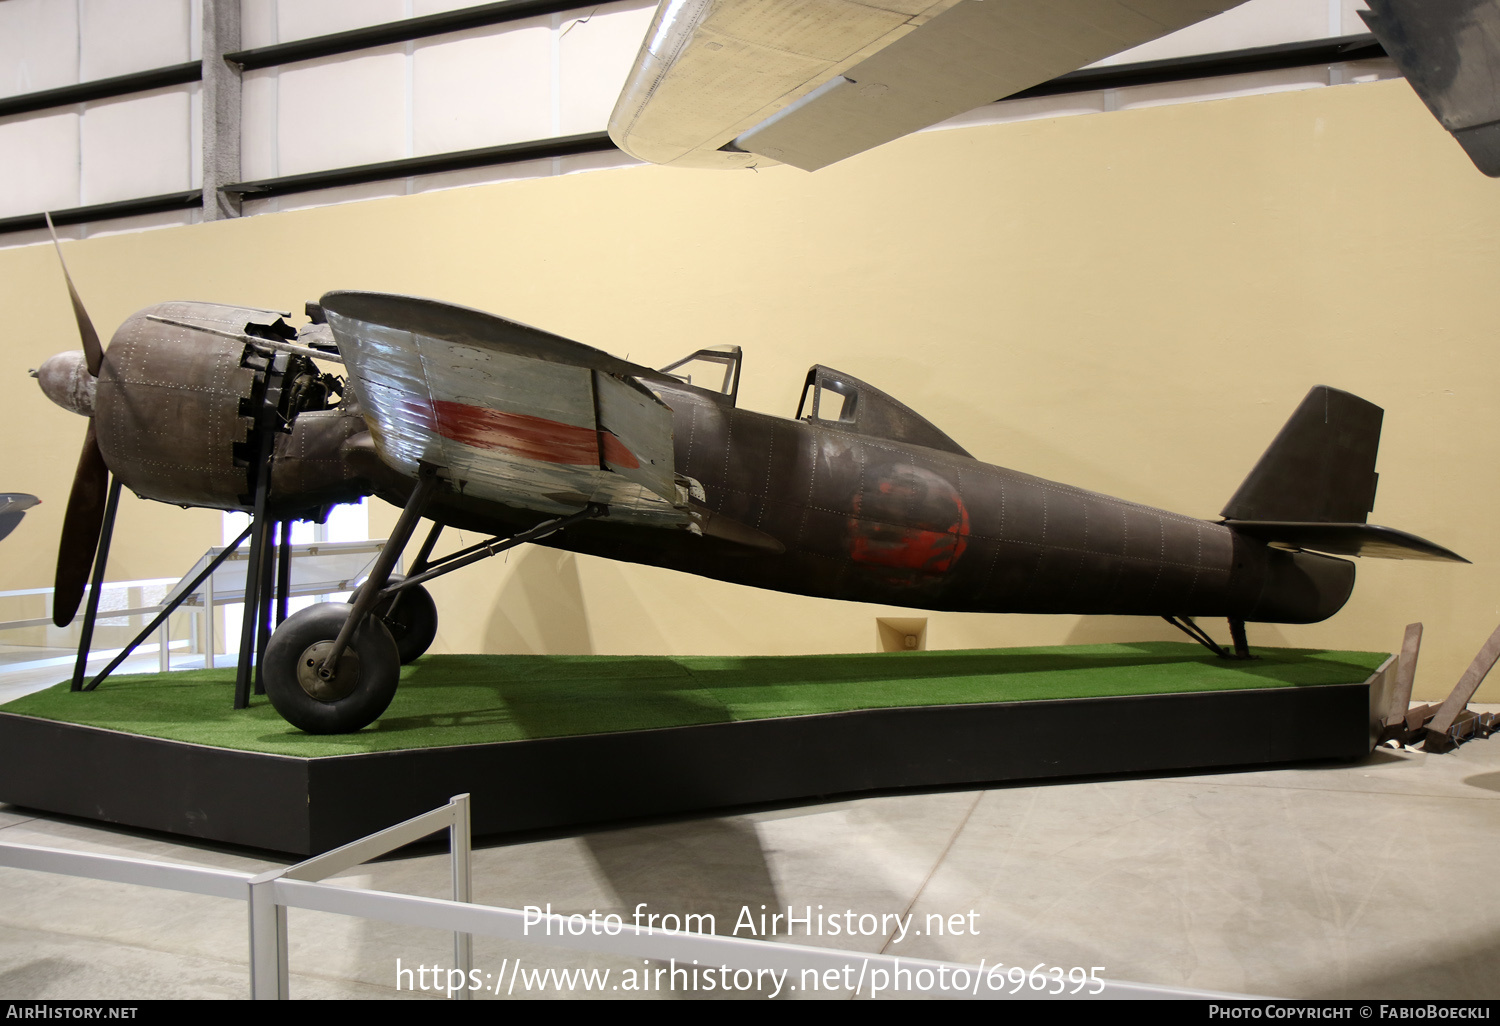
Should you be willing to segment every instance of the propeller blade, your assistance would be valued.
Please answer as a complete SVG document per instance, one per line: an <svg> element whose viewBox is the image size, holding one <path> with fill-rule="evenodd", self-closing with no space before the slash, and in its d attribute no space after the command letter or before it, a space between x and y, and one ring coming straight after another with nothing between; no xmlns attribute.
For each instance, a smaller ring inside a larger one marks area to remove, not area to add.
<svg viewBox="0 0 1500 1026"><path fill-rule="evenodd" d="M60 627L68 626L76 613L87 586L101 533L108 490L109 472L97 443L94 425L91 417L68 502L59 549L53 601L53 622Z"/></svg>
<svg viewBox="0 0 1500 1026"><path fill-rule="evenodd" d="M96 331L73 284L60 248L60 243L49 214L45 212L44 216L63 270L90 374L97 377L102 365L103 349Z"/></svg>

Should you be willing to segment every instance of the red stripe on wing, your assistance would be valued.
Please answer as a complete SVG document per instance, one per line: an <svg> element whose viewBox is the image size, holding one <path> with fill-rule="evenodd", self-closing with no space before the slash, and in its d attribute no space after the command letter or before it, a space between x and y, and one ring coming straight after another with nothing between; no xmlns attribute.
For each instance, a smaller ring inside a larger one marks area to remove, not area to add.
<svg viewBox="0 0 1500 1026"><path fill-rule="evenodd" d="M639 461L613 433L588 427L580 427L526 414L511 413L445 400L435 400L432 405L435 417L413 403L403 405L423 426L448 439L478 448L499 449L537 461L576 466L597 465L601 442L607 463L629 469L639 468Z"/></svg>

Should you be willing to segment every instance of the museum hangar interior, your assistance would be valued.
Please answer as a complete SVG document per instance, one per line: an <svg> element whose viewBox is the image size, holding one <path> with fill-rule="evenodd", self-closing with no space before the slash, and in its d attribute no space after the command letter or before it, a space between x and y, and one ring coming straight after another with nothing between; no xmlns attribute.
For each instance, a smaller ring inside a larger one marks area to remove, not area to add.
<svg viewBox="0 0 1500 1026"><path fill-rule="evenodd" d="M464 2L432 0L204 3L191 0L7 0L0 4L0 282L7 318L0 414L10 440L0 488L41 498L1 546L0 694L6 702L67 677L78 629L42 626L83 426L44 399L25 372L77 342L78 330L41 211L54 211L71 278L102 338L146 305L190 299L295 313L334 289L427 297L497 314L654 368L711 345L743 348L739 407L792 417L810 364L834 366L889 392L985 462L1211 520L1310 388L1326 383L1385 409L1374 519L1442 542L1474 565L1365 559L1348 605L1319 624L1249 624L1250 647L1395 653L1407 623L1426 625L1413 699L1440 702L1500 619L1489 466L1500 410L1488 320L1500 217L1493 189L1386 58L1362 48L1358 0L1258 0L1108 60L1105 69L1157 62L1154 81L1102 76L1062 90L994 103L812 173L784 165L725 171L649 166L619 151L603 133L656 9L646 0L553 6L543 14L463 22ZM1183 775L1113 774L1030 785L906 789L497 835L474 852L474 901L510 908L711 913L721 925L759 907L972 917L965 932L897 939L890 933L777 939L944 962L1097 967L1111 980L1269 997L1495 998L1500 936L1482 901L1491 831L1500 826L1500 754L1484 739L1445 754L1382 747L1366 760ZM894 631L930 651L1184 641L1159 618L929 611L793 595L537 545L429 585L441 613L432 654L773 657L880 651ZM0 868L0 996L18 998L242 997L247 991L244 913L219 899ZM293 908L287 926L293 997L404 997L396 965L447 963L450 940L442 933ZM112 538L105 612L149 604L244 520L124 496ZM0 841L259 873L296 857L10 805L0 807ZM448 856L421 849L338 877L347 886L442 896ZM627 969L629 958L476 937L473 965ZM316 542L386 538L401 509L374 499L298 536ZM164 654L140 655L126 670L202 665L202 631L184 614ZM120 648L142 619L100 620L98 650ZM220 666L236 638L233 608L218 613ZM1269 49L1281 56L1247 70L1224 55ZM456 552L482 536L453 529L437 551ZM1143 730L1128 742L1148 750L1165 738Z"/></svg>

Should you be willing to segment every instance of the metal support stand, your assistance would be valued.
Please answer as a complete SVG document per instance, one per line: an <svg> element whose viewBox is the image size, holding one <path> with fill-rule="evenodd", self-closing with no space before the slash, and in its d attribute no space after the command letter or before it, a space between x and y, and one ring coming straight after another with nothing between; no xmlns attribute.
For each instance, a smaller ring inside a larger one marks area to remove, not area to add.
<svg viewBox="0 0 1500 1026"><path fill-rule="evenodd" d="M253 674L254 658L259 631L261 602L260 583L264 576L265 551L270 525L263 515L263 488L257 487L256 513L252 519L252 532L250 557L246 576L240 647L235 690L234 709L248 708ZM261 476L268 477L268 464L263 464L267 469Z"/></svg>
<svg viewBox="0 0 1500 1026"><path fill-rule="evenodd" d="M1229 618L1229 624L1235 652L1234 658L1241 660L1248 660L1254 658L1250 653L1246 634L1245 621L1239 619Z"/></svg>
<svg viewBox="0 0 1500 1026"><path fill-rule="evenodd" d="M246 579L245 600L234 700L234 709L248 708L254 666L258 664L259 643L264 609L268 599L262 586L267 580L270 567L267 546L272 525L266 517L275 435L280 427L279 410L283 380L289 359L286 353L277 353L271 359L267 372L265 389L257 419L259 443L256 461L256 484L252 522L253 532L250 557Z"/></svg>
<svg viewBox="0 0 1500 1026"><path fill-rule="evenodd" d="M283 520L281 524L280 536L278 544L278 553L276 599L277 603L275 625L279 626L288 616L290 588L290 571L292 547L292 520Z"/></svg>
<svg viewBox="0 0 1500 1026"><path fill-rule="evenodd" d="M82 690L85 672L99 605L114 523L116 516L121 488L120 478L112 476L98 546L96 552L91 585L81 632L76 664L70 688L74 692Z"/></svg>
<svg viewBox="0 0 1500 1026"><path fill-rule="evenodd" d="M276 569L279 563L279 553L283 551L279 547L275 550L268 550L263 562L263 576L259 583L258 624L254 664L254 694L265 695L262 671L263 656L269 640L272 626L271 620L273 603L276 599L275 586ZM267 542L272 542L278 535L279 522L272 522L267 533Z"/></svg>
<svg viewBox="0 0 1500 1026"><path fill-rule="evenodd" d="M1185 633L1219 657L1223 659L1231 658L1228 652L1214 642L1203 629L1196 624L1190 617L1163 616L1164 620Z"/></svg>
<svg viewBox="0 0 1500 1026"><path fill-rule="evenodd" d="M232 544L228 546L195 577L191 584L160 612L154 620L134 639L97 675L81 691L92 691L105 679L158 627L165 628L168 619L173 612L206 581L225 560L236 551L250 533L251 528L247 527ZM208 616L212 617L212 605L207 605Z"/></svg>

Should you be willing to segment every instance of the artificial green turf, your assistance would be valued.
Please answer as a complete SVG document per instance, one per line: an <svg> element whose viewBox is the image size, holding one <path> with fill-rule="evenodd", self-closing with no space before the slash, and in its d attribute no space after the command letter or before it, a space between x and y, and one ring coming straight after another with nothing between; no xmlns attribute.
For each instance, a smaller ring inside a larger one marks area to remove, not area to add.
<svg viewBox="0 0 1500 1026"><path fill-rule="evenodd" d="M1253 662L1220 661L1193 643L1143 643L990 650L789 657L493 656L429 655L404 668L397 696L380 721L353 735L313 736L291 728L261 696L246 710L232 710L233 669L112 677L92 693L71 694L65 683L0 706L1 711L225 748L308 757L505 741L882 708L1346 684L1363 681L1388 657L1381 653L1259 649Z"/></svg>

